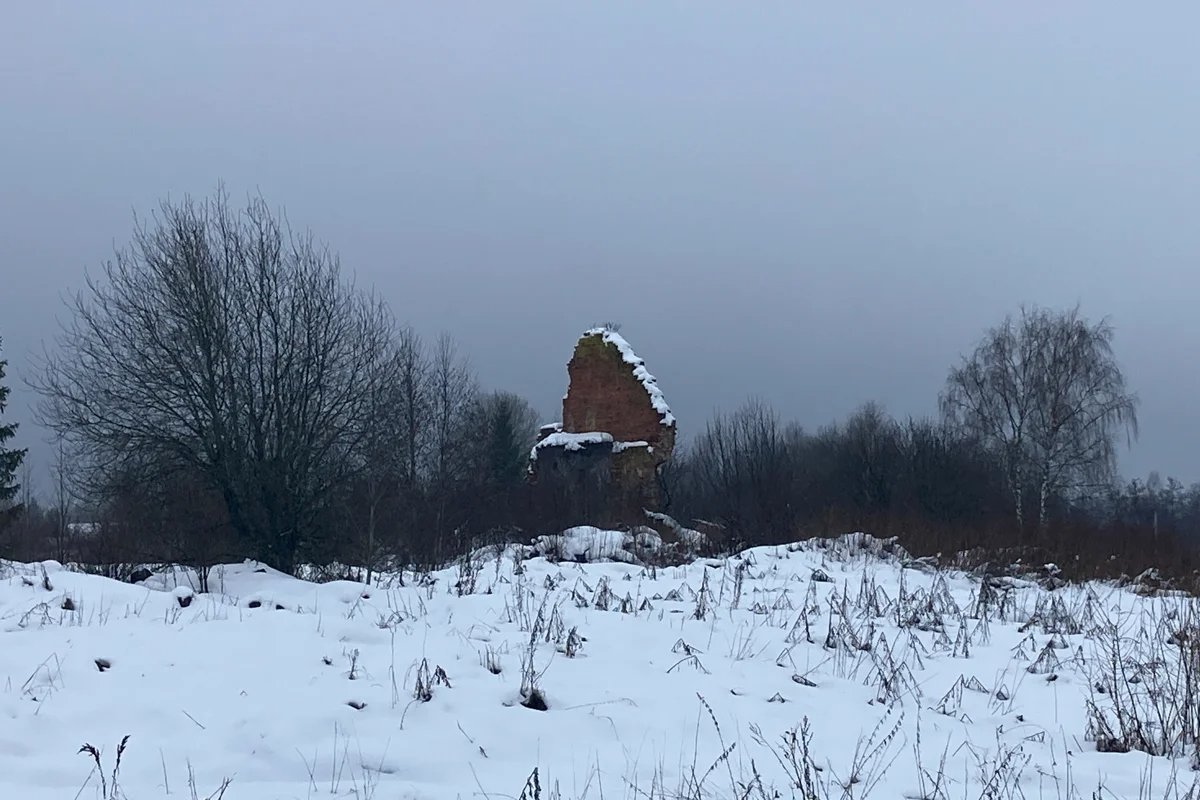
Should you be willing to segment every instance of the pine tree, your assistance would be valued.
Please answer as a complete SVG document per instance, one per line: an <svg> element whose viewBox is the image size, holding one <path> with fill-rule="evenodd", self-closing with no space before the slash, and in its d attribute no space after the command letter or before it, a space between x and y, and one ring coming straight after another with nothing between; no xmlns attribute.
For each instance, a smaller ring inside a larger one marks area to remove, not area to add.
<svg viewBox="0 0 1200 800"><path fill-rule="evenodd" d="M18 426L16 423L0 424L0 512L12 508L12 501L22 487L14 481L16 474L26 454L25 449L5 449L4 444L14 436ZM6 408L9 389L4 383L7 361L0 359L0 416L2 416ZM0 521L7 515L0 513Z"/></svg>

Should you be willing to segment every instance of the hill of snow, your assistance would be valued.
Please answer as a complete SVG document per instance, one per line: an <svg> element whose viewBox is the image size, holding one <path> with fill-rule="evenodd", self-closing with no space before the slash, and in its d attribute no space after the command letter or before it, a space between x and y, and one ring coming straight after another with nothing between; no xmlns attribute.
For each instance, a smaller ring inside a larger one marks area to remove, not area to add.
<svg viewBox="0 0 1200 800"><path fill-rule="evenodd" d="M1194 605L1181 598L1146 599L1100 584L1047 591L1034 583L905 569L866 536L827 542L754 549L736 557L657 569L625 563L558 563L521 557L519 548L482 552L462 565L426 576L386 576L378 587L346 582L311 584L250 563L216 568L210 594L193 594L187 572L157 574L144 585L129 585L45 565L0 564L0 797L39 800L112 795L117 744L129 737L115 781L129 799L220 796L230 800L281 798L808 798L1182 798L1191 786L1195 713L1176 701L1195 669ZM1150 739L1161 733L1162 758L1123 750L1115 734L1137 713ZM98 748L103 776L90 755L76 753L85 742Z"/></svg>

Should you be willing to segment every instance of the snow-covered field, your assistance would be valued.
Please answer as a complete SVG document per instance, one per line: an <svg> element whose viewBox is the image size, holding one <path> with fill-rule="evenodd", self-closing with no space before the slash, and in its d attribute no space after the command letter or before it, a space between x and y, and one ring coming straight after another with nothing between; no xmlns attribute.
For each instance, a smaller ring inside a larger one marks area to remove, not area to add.
<svg viewBox="0 0 1200 800"><path fill-rule="evenodd" d="M480 554L472 568L455 567L426 577L386 575L379 585L306 583L250 563L215 569L210 595L192 594L186 573L160 574L137 586L67 571L55 564L0 566L0 797L42 800L126 796L130 799L221 796L231 800L278 798L631 798L635 797L1122 798L1184 797L1191 787L1195 700L1183 701L1196 657L1190 600L1139 598L1125 590L1096 585L1047 591L1030 582L1006 580L982 590L978 579L906 568L859 536L829 544L756 549L737 557L668 568L519 559L515 549ZM1098 751L1089 701L1113 728L1136 712L1151 740L1160 731L1169 757ZM522 694L543 696L548 711L525 707ZM91 754L78 752L86 742L99 749L100 772ZM114 780L116 750L129 736Z"/></svg>

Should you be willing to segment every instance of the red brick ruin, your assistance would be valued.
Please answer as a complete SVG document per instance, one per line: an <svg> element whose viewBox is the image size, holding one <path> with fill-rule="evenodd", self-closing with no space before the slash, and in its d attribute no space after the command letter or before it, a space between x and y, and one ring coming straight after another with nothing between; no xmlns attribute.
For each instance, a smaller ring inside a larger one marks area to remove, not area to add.
<svg viewBox="0 0 1200 800"><path fill-rule="evenodd" d="M530 474L540 506L565 525L631 526L646 525L645 511L661 511L664 500L659 474L661 466L671 457L675 440L675 420L656 381L625 340L610 328L589 329L578 342L568 365L569 387L563 402L563 422L545 426L531 457Z"/></svg>

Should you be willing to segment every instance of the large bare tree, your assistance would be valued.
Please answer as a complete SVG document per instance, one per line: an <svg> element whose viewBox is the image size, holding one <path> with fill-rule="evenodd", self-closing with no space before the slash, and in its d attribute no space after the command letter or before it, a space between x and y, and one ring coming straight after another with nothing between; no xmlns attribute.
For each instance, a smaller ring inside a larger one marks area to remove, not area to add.
<svg viewBox="0 0 1200 800"><path fill-rule="evenodd" d="M1137 436L1137 398L1129 391L1112 349L1113 329L1107 321L1089 323L1076 308L1065 312L1024 308L1018 318L1009 317L988 332L971 355L950 370L940 402L944 419L988 445L1000 458L1012 497L1018 527L1024 529L1031 509L1036 513L1039 528L1046 528L1052 499L1067 498L1110 481L1116 467L1118 435Z"/></svg>
<svg viewBox="0 0 1200 800"><path fill-rule="evenodd" d="M41 418L104 473L178 468L203 476L222 497L233 527L253 554L285 571L328 530L330 509L357 467L355 452L363 443L379 382L389 373L378 364L390 356L388 313L342 278L337 257L306 234L297 234L259 198L236 210L220 191L211 200L164 203L149 222L138 222L131 242L69 302L72 313L35 386L42 395Z"/></svg>

